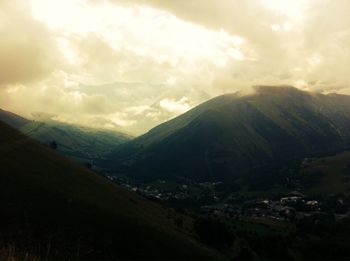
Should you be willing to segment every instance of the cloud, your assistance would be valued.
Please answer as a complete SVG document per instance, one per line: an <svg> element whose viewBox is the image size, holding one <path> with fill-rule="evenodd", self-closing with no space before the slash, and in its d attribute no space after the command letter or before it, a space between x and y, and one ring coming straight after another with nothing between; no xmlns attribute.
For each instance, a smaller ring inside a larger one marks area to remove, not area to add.
<svg viewBox="0 0 350 261"><path fill-rule="evenodd" d="M182 97L181 99L177 101L172 99L162 99L159 103L160 107L163 109L172 113L179 114L183 113L190 109L190 107L188 103L187 104L188 98L186 97Z"/></svg>
<svg viewBox="0 0 350 261"><path fill-rule="evenodd" d="M33 112L42 111L54 115L55 119L103 128L116 128L139 134L158 124L176 116L206 100L224 93L249 90L253 85L294 85L300 88L325 92L350 93L348 70L350 58L350 3L346 0L249 0L245 1L213 0L62 0L58 1L30 0L26 3L19 0L4 0L0 4L0 106L28 116Z"/></svg>
<svg viewBox="0 0 350 261"><path fill-rule="evenodd" d="M0 1L0 86L4 86L8 84L23 84L39 80L46 76L53 71L59 61L54 40L44 24L33 20L29 14L27 5L21 1Z"/></svg>
<svg viewBox="0 0 350 261"><path fill-rule="evenodd" d="M346 0L333 1L329 0L308 0L304 1L292 0L283 1L275 0L253 1L201 1L200 6L193 0L183 0L180 5L178 1L146 0L145 3L168 10L180 17L193 22L217 29L222 28L231 33L241 36L246 39L249 46L257 53L257 61L241 63L234 75L241 78L233 83L253 84L257 82L271 84L279 84L283 83L294 84L305 82L309 89L321 91L327 91L335 86L349 86L350 82L348 75L347 65L350 60L350 21L348 17L350 10L350 3ZM343 88L343 92L347 92L350 88ZM217 81L222 82L224 78L220 77ZM247 82L245 78L250 78Z"/></svg>
<svg viewBox="0 0 350 261"><path fill-rule="evenodd" d="M57 115L49 113L43 112L35 112L31 113L31 114L33 118L34 119L38 121L44 121L53 120L56 116L57 118Z"/></svg>

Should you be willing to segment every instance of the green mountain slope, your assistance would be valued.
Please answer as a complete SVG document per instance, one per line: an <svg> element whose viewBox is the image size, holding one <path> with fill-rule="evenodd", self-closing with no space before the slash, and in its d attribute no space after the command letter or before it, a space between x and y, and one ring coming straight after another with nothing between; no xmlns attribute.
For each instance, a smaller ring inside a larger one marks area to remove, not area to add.
<svg viewBox="0 0 350 261"><path fill-rule="evenodd" d="M324 196L345 194L350 196L350 151L347 151L334 155L326 157L316 158L312 158L305 160L301 166L299 178L303 187L304 192L311 195L322 195Z"/></svg>
<svg viewBox="0 0 350 261"><path fill-rule="evenodd" d="M10 112L0 110L0 120L19 130L23 133L43 143L48 144L54 140L58 145L57 151L64 155L83 162L89 161L93 161L100 158L114 150L119 145L131 139L129 135L114 131L101 130L62 123L55 121L48 121L44 122L36 121L31 121Z"/></svg>
<svg viewBox="0 0 350 261"><path fill-rule="evenodd" d="M305 157L315 155L321 155L341 151L350 145L350 96L338 95L326 95L304 92L292 87L260 87L255 94L241 97L233 94L220 96L200 105L186 113L153 129L144 135L133 140L119 147L115 152L110 155L110 166L115 172L124 173L144 180L161 178L170 179L180 176L198 180L218 180L231 179L249 170L271 165L281 165L300 160Z"/></svg>
<svg viewBox="0 0 350 261"><path fill-rule="evenodd" d="M159 206L149 202L117 186L106 179L66 159L13 129L0 121L0 203L2 211L0 218L0 258L2 249L8 247L13 256L19 255L18 260L23 260L28 254L47 260L78 260L161 259L205 259L214 257L212 252L203 247L191 238L191 230L176 227L172 218L166 210Z"/></svg>

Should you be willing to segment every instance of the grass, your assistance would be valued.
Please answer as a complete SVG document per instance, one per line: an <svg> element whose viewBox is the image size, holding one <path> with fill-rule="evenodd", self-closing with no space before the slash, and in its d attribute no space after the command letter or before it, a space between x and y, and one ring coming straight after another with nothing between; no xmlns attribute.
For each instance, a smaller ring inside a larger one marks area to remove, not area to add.
<svg viewBox="0 0 350 261"><path fill-rule="evenodd" d="M28 253L33 261L37 257L42 261L47 257L51 260L79 260L162 259L200 260L218 258L217 253L205 247L196 241L191 235L191 231L177 227L166 209L158 205L148 201L116 185L104 178L75 163L68 160L0 122L0 204L2 211L0 218L0 240L3 253L8 253L7 260L16 260L16 254L22 258ZM35 253L32 246L42 246L37 248ZM46 250L49 243L50 249ZM175 213L174 218L179 216Z"/></svg>
<svg viewBox="0 0 350 261"><path fill-rule="evenodd" d="M310 159L308 163L304 164L302 168L301 173L304 177L310 177L317 180L316 184L315 184L310 188L306 189L306 192L312 195L313 194L350 194L350 151L347 151L330 157L314 158Z"/></svg>

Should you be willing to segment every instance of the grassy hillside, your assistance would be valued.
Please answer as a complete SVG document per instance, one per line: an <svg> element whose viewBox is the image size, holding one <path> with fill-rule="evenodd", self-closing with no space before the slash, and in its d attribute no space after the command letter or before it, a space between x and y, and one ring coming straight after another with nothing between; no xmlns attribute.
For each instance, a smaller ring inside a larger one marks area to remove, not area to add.
<svg viewBox="0 0 350 261"><path fill-rule="evenodd" d="M102 158L121 144L131 139L129 135L114 131L102 130L68 124L50 120L45 122L35 121L31 121L10 112L2 110L0 110L0 120L19 130L23 133L45 144L48 144L54 141L58 144L57 151L66 156L82 162L90 162Z"/></svg>
<svg viewBox="0 0 350 261"><path fill-rule="evenodd" d="M341 151L350 146L350 96L315 94L301 91L291 87L260 87L255 94L241 97L232 94L220 96L200 105L186 113L153 129L146 134L131 141L117 148L115 152L110 155L110 166L116 172L125 173L140 179L150 180L159 178L172 179L179 176L199 180L219 180L236 179L243 173L258 169L265 168L263 172L270 173L270 166L280 166L301 160L305 157L310 156L322 155Z"/></svg>
<svg viewBox="0 0 350 261"><path fill-rule="evenodd" d="M105 179L66 159L11 128L0 121L0 202L2 209L2 213L0 217L0 255L2 260L9 257L5 255L16 256L20 261L27 255L49 260L78 260L161 259L184 259L188 260L214 258L214 254L191 238L191 233L189 229L176 227L174 223L175 213L171 214L161 207L145 200L117 186Z"/></svg>
<svg viewBox="0 0 350 261"><path fill-rule="evenodd" d="M350 195L350 152L348 151L332 156L317 158L312 158L307 160L302 164L301 171L301 178L304 184L304 188L306 193L313 195L332 195L341 194Z"/></svg>
<svg viewBox="0 0 350 261"><path fill-rule="evenodd" d="M77 160L84 161L92 161L103 157L115 149L121 144L131 139L128 135L113 131L101 130L61 123L53 121L46 122L32 122L20 128L20 131L29 136L43 143L48 144L54 140L58 145L57 150L63 154Z"/></svg>

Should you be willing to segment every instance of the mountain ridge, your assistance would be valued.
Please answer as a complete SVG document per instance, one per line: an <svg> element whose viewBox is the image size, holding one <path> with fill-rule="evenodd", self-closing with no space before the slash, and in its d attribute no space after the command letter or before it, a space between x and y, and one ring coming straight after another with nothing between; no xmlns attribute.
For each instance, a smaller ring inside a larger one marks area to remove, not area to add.
<svg viewBox="0 0 350 261"><path fill-rule="evenodd" d="M212 179L224 179L254 167L262 166L271 162L284 162L305 157L338 152L349 147L350 143L350 96L342 95L326 95L302 91L292 87L270 87L262 86L253 94L242 96L235 94L228 94L217 97L203 103L186 113L158 126L141 136L120 146L117 150L108 157L115 162L115 166L108 165L117 172L126 173L138 178L153 179L167 177L166 173L171 173L168 177L180 176L205 180Z"/></svg>
<svg viewBox="0 0 350 261"><path fill-rule="evenodd" d="M13 113L0 109L0 119L23 133L47 145L54 141L57 145L57 150L64 155L84 163L87 162L92 162L98 158L102 157L116 147L132 138L131 136L120 132L104 130L69 124L51 120L45 121L39 121L29 120Z"/></svg>

